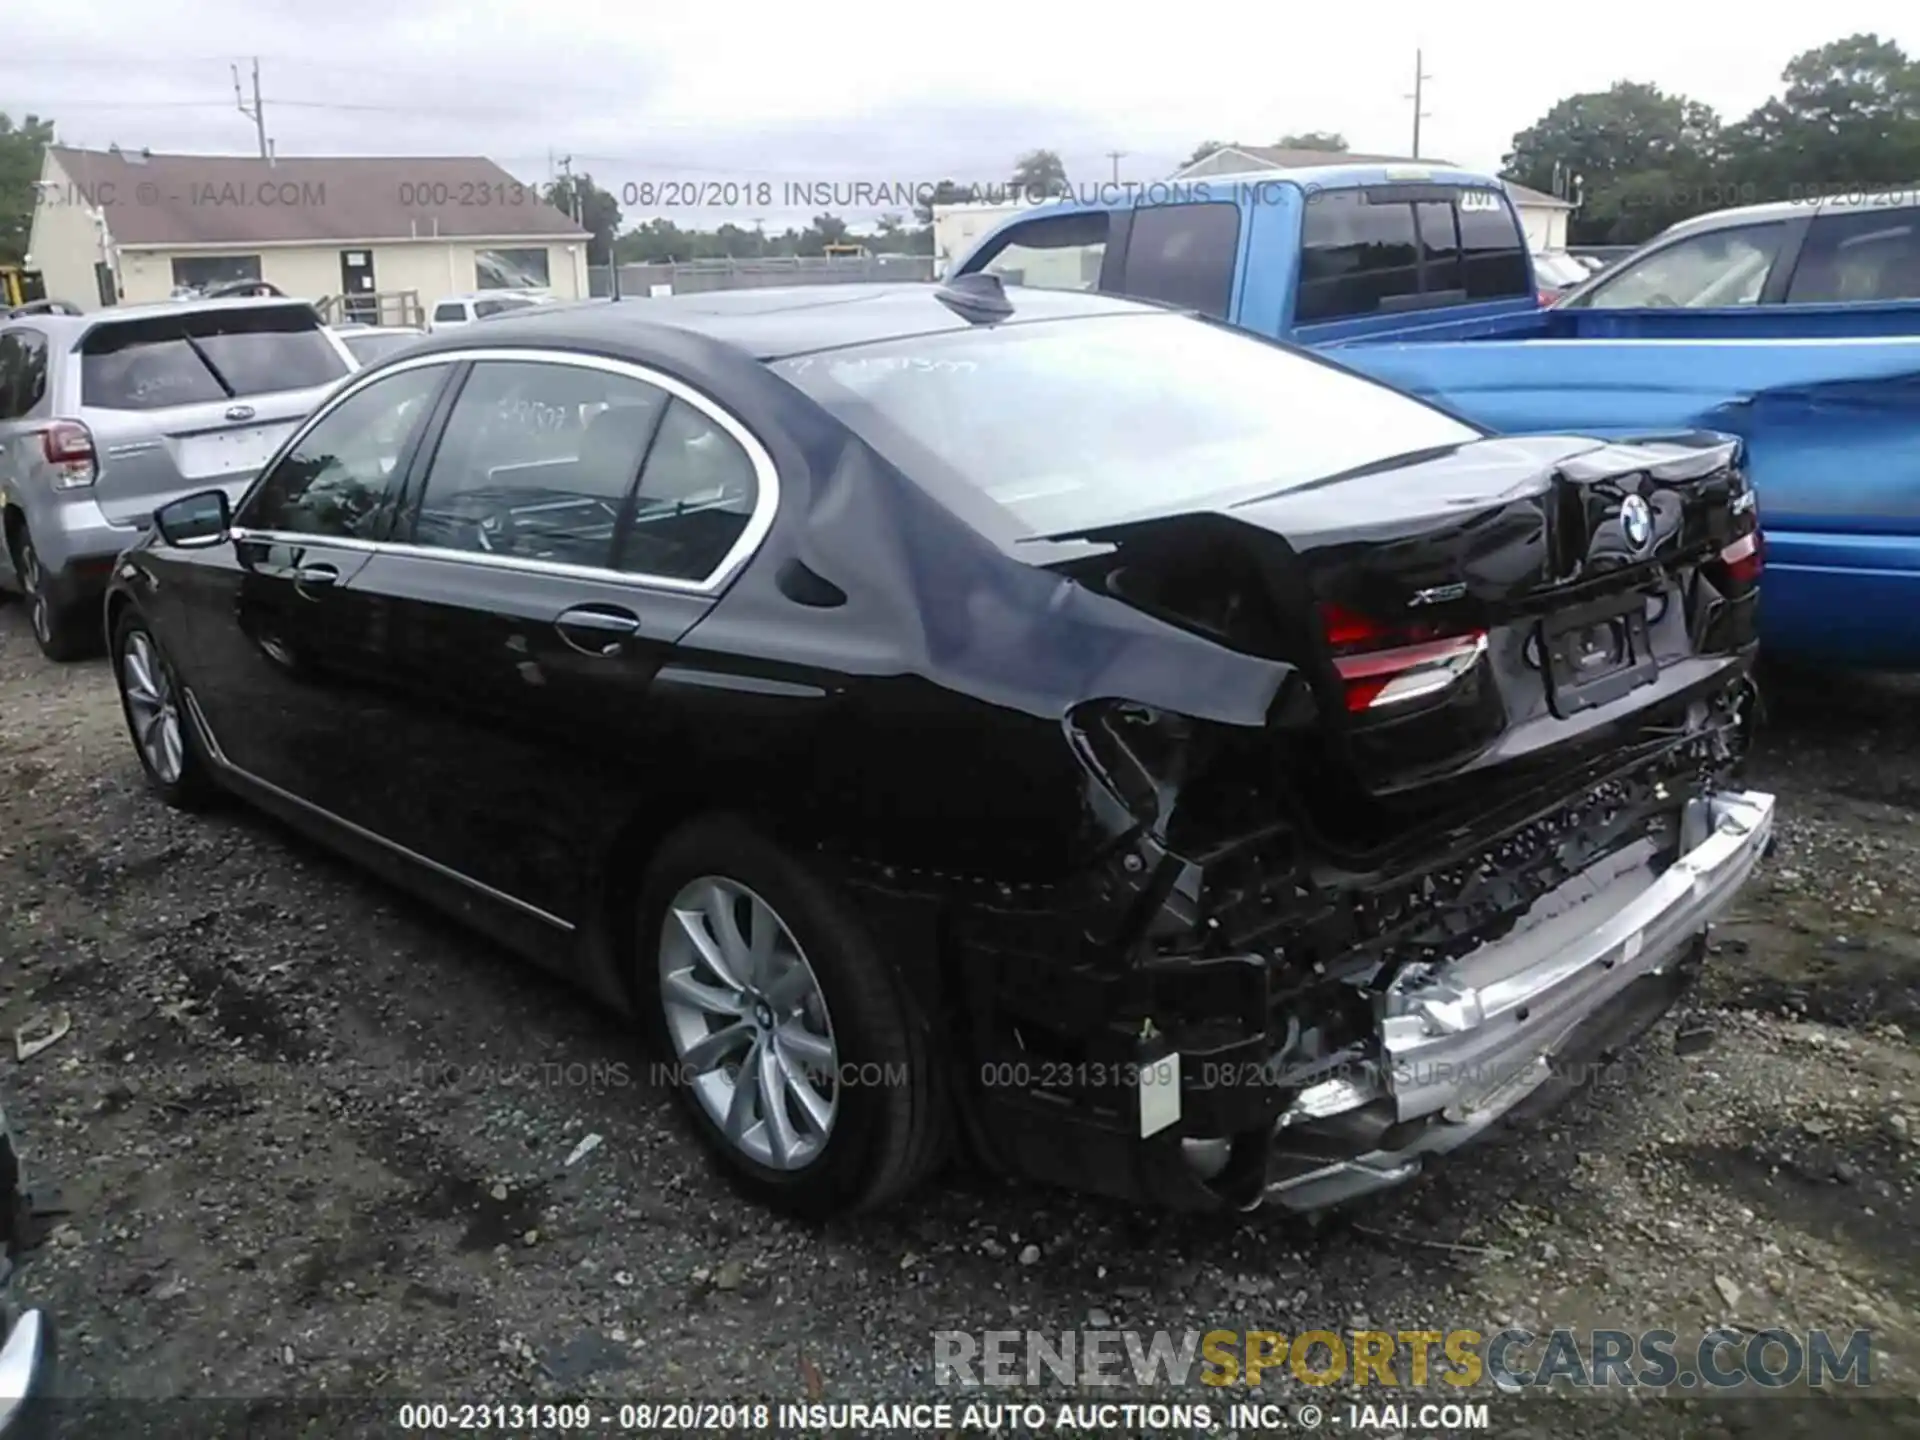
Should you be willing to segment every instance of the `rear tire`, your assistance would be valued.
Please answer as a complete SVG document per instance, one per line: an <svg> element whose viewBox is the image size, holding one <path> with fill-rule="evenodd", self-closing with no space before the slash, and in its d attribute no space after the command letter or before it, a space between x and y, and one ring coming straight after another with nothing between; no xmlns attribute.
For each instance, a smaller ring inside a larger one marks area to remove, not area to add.
<svg viewBox="0 0 1920 1440"><path fill-rule="evenodd" d="M642 1023L694 1128L733 1180L758 1200L808 1218L875 1209L898 1199L933 1172L945 1156L949 1121L935 1035L848 899L821 876L737 820L714 818L694 822L668 839L652 858L638 911L637 992Z"/></svg>
<svg viewBox="0 0 1920 1440"><path fill-rule="evenodd" d="M48 581L28 529L21 523L11 537L14 566L28 611L30 626L37 644L47 658L59 663L74 662L98 651L101 638L84 624L84 616L73 607L60 605L47 592Z"/></svg>
<svg viewBox="0 0 1920 1440"><path fill-rule="evenodd" d="M130 605L116 619L111 647L115 677L130 738L149 786L172 808L191 811L207 808L220 794L195 737L183 691L173 668L143 617Z"/></svg>

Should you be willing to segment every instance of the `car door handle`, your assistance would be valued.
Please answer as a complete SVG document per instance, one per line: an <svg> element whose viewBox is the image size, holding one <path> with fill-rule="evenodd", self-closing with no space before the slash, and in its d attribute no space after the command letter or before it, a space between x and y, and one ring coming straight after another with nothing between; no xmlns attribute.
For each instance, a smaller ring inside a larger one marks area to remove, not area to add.
<svg viewBox="0 0 1920 1440"><path fill-rule="evenodd" d="M567 644L583 653L598 656L612 656L621 653L624 640L638 633L641 627L641 619L631 612L617 607L600 605L583 605L566 610L555 620L556 628Z"/></svg>
<svg viewBox="0 0 1920 1440"><path fill-rule="evenodd" d="M296 566L293 571L293 578L296 586L326 587L337 583L340 577L337 567L324 563L313 563Z"/></svg>

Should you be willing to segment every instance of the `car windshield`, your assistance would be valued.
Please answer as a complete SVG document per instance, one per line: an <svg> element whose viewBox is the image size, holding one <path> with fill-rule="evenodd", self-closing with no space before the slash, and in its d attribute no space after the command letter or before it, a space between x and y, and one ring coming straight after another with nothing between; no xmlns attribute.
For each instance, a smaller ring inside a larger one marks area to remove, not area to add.
<svg viewBox="0 0 1920 1440"><path fill-rule="evenodd" d="M1232 503L1413 452L1471 441L1482 432L1418 400L1319 359L1183 315L1145 313L981 328L823 352L777 361L773 367L832 412L891 462L977 522L984 495L1000 540L1073 533L1147 516Z"/></svg>

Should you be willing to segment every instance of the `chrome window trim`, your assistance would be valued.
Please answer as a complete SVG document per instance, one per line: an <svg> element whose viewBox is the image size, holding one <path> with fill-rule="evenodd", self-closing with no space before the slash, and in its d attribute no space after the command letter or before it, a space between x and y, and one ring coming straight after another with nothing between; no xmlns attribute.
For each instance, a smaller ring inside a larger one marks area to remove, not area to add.
<svg viewBox="0 0 1920 1440"><path fill-rule="evenodd" d="M677 378L640 363L578 352L498 345L445 351L412 357L349 377L293 433L262 470L234 510L242 514L267 477L319 424L359 391L405 371L439 365L504 362L568 365L628 378L659 389L699 411L741 445L754 471L757 489L754 507L741 534L713 572L699 580L493 555L415 544L233 526L230 533L234 539L291 544L326 545L343 549L467 563L562 577L624 583L685 594L714 595L726 587L760 548L777 517L780 495L778 471L767 448L744 423L709 397Z"/></svg>

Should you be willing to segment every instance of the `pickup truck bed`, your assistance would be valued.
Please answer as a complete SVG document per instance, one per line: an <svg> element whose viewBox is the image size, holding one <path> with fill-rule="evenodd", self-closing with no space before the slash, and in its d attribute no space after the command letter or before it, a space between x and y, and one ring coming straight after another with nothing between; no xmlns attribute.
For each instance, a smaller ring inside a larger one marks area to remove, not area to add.
<svg viewBox="0 0 1920 1440"><path fill-rule="evenodd" d="M1536 311L1454 323L1452 339L1427 339L1441 324L1336 339L1322 346L1332 357L1500 432L1555 431L1615 436L1655 429L1708 429L1745 439L1768 542L1763 635L1773 651L1861 666L1910 666L1920 660L1920 306L1902 305L1762 311Z"/></svg>

